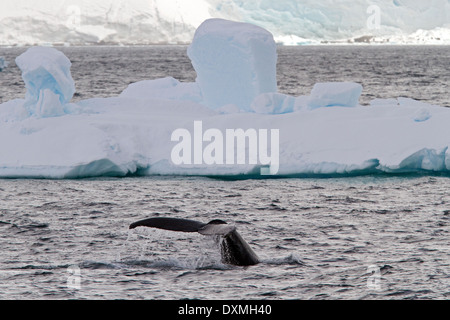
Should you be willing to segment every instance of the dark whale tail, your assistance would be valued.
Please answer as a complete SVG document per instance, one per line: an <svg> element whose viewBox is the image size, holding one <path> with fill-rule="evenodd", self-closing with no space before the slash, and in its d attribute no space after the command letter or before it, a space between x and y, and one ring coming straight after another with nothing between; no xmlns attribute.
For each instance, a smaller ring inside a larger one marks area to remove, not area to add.
<svg viewBox="0 0 450 320"><path fill-rule="evenodd" d="M257 256L247 243L236 230L234 226L228 225L225 221L217 219L213 220L208 223L204 223L192 220L176 218L158 217L138 221L133 223L128 227L131 229L141 226L150 227L181 232L197 232L203 235L215 235L220 236L223 238L220 245L221 247L221 255L223 264L224 263L242 266L254 265L260 262Z"/></svg>
<svg viewBox="0 0 450 320"><path fill-rule="evenodd" d="M129 227L131 229L141 226L157 228L174 231L187 232L198 232L199 228L205 225L204 223L186 219L172 218L160 217L156 217L138 221L131 224Z"/></svg>

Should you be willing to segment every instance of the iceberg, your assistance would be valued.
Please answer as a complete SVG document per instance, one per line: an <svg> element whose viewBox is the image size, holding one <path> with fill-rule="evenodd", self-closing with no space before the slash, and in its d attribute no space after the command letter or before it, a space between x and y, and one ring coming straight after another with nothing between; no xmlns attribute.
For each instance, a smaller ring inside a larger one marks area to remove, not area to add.
<svg viewBox="0 0 450 320"><path fill-rule="evenodd" d="M27 90L25 100L24 107L30 116L44 117L59 116L64 114L64 105L68 103L72 98L75 91L75 85L70 72L71 62L63 53L53 48L41 47L32 47L20 56L16 58L16 63L22 72L22 76Z"/></svg>
<svg viewBox="0 0 450 320"><path fill-rule="evenodd" d="M360 84L347 82L340 82L336 83L318 83L313 86L308 104L309 108L314 108L334 106L355 107L358 103L363 88Z"/></svg>
<svg viewBox="0 0 450 320"><path fill-rule="evenodd" d="M405 97L372 100L367 107L358 103L362 88L359 84L349 82L316 84L309 95L296 97L279 93L273 85L276 54L270 33L249 25L214 19L204 22L188 51L198 73L197 81L186 83L170 77L141 81L131 84L118 96L71 101L75 88L70 72L71 62L59 51L49 48L33 47L17 58L17 65L21 68L27 91L25 98L13 100L0 104L0 178L77 178L107 176L148 175L194 175L224 177L263 177L340 176L385 173L450 173L450 109L424 103ZM219 43L227 56L220 56L212 48ZM229 85L234 89L225 96L220 90ZM234 61L240 68L225 69L222 61L232 66ZM232 81L234 75L240 79L237 86ZM271 63L271 66L260 66L260 62ZM173 161L174 153L180 161ZM273 166L269 159L276 160Z"/></svg>
<svg viewBox="0 0 450 320"><path fill-rule="evenodd" d="M275 92L276 93L263 93L254 98L252 102L250 107L252 111L256 113L269 114L281 114L286 113L293 112L296 105L296 98L292 96L287 95Z"/></svg>
<svg viewBox="0 0 450 320"><path fill-rule="evenodd" d="M276 72L276 63L277 59L276 44L271 33L264 29L250 24L229 21L221 19L209 19L202 23L195 33L192 44L188 48L187 53L197 74L196 81L200 88L205 103L212 108L218 108L228 104L233 104L245 111L249 111L249 107L254 98L262 93L277 91Z"/></svg>
<svg viewBox="0 0 450 320"><path fill-rule="evenodd" d="M5 59L4 57L0 56L0 72L4 70L8 65L8 63Z"/></svg>

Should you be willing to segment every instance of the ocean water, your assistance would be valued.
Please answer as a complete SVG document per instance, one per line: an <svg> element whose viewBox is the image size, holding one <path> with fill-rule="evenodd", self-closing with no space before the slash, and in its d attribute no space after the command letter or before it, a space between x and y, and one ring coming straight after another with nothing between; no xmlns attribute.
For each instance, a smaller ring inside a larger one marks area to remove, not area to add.
<svg viewBox="0 0 450 320"><path fill-rule="evenodd" d="M197 177L140 177L67 180L0 180L0 299L448 299L450 295L450 192L450 178L445 176L399 175L360 176L359 177L249 180L225 180ZM449 107L448 94L449 73L446 69L450 53L445 47L281 47L279 51L278 79L280 91L295 95L308 94L314 83L322 81L352 81L364 84L363 105L374 98L408 97ZM85 47L61 48L72 61L72 73L77 89L75 100L118 95L130 83L140 80L172 76L183 81L194 81L195 74L185 53L186 46L156 46L152 47ZM222 219L234 224L260 258L260 264L248 268L221 264L218 246L214 239L197 234L172 232L147 228L127 229L130 223L152 216L166 216L192 219L207 222L213 219ZM23 97L25 92L19 70L12 62L0 75L0 101ZM0 48L0 55L11 61L26 48Z"/></svg>
<svg viewBox="0 0 450 320"><path fill-rule="evenodd" d="M74 180L0 180L0 241L2 252L0 263L0 299L307 299L448 299L450 295L449 225L450 221L450 179L443 177L379 177L367 176L336 179L297 179L224 181L205 178L160 177ZM146 228L128 229L129 223L155 215L186 218L205 222L217 218L233 223L263 262L246 268L221 264L218 247L213 239L198 234L182 233Z"/></svg>

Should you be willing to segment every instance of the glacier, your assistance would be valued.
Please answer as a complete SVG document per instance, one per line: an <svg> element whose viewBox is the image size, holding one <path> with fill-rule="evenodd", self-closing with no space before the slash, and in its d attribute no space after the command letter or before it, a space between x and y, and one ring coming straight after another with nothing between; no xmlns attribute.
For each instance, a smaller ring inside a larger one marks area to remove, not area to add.
<svg viewBox="0 0 450 320"><path fill-rule="evenodd" d="M5 59L4 57L0 56L0 72L4 70L8 65L8 63Z"/></svg>
<svg viewBox="0 0 450 320"><path fill-rule="evenodd" d="M363 88L357 82L317 83L309 95L295 97L279 93L273 86L273 68L276 64L276 54L273 50L273 39L267 31L250 24L232 22L215 18L206 20L198 29L206 38L195 37L188 49L190 58L196 66L197 78L196 82L181 82L169 76L160 79L140 81L129 85L120 95L107 98L94 98L72 102L75 84L70 71L71 63L60 51L50 47L32 47L15 59L21 69L27 91L24 98L11 100L0 105L0 178L51 178L55 179L109 176L120 177L130 175L182 175L226 177L264 177L264 165L248 161L237 164L204 163L194 159L193 163L175 164L172 160L172 153L177 142L172 140L172 134L179 128L195 133L195 123L201 122L203 131L199 140L193 140L193 155L196 150L215 150L215 158L221 144L216 138L232 129L248 133L275 130L279 133L277 149L272 143L265 153L279 151L277 173L267 177L315 176L407 173L450 174L450 109L424 103L405 97L372 100L369 106L359 105L358 100ZM236 88L230 79L239 74L239 69L226 70L223 66L232 65L235 60L244 73ZM218 40L227 54L219 57L209 46L215 46ZM228 85L234 88L233 92L210 94ZM245 154L252 154L252 146L244 143ZM238 144L224 151L238 153ZM230 36L230 30L234 30L238 36ZM224 30L217 26L228 25ZM259 141L260 148L265 146ZM227 77L228 70L232 77Z"/></svg>
<svg viewBox="0 0 450 320"><path fill-rule="evenodd" d="M260 0L241 1L237 0L108 0L91 1L85 0L42 0L37 7L34 0L4 0L0 12L0 45L60 45L111 44L138 45L168 43L190 43L198 26L206 19L217 18L250 23L269 30L274 36L276 43L291 45L333 43L344 44L348 43L419 44L450 44L450 0L341 0L337 1L333 0L280 0L276 1Z"/></svg>
<svg viewBox="0 0 450 320"><path fill-rule="evenodd" d="M21 69L24 82L27 88L23 113L25 113L25 117L34 114L40 117L52 116L56 116L64 114L63 105L67 104L72 98L75 91L75 85L70 73L71 62L63 53L55 49L49 48L32 47L23 54L16 58L16 64Z"/></svg>

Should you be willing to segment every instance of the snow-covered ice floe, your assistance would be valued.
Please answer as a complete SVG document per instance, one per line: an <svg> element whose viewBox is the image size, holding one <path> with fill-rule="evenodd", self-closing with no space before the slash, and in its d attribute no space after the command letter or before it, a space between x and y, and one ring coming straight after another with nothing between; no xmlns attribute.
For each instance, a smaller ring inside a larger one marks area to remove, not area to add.
<svg viewBox="0 0 450 320"><path fill-rule="evenodd" d="M357 83L317 83L309 96L296 97L278 93L276 87L276 50L272 35L264 29L247 24L213 19L204 22L198 29L188 52L197 73L197 82L184 83L170 77L133 83L118 96L107 98L96 98L70 103L76 87L70 73L71 62L55 48L33 47L17 58L16 62L21 70L27 91L25 98L12 100L0 105L0 177L78 178L87 177L139 175L191 175L249 177L267 177L426 172L450 173L450 109L427 104L407 98L375 99L367 106L359 105L358 100L363 88ZM261 170L269 164L272 170Z"/></svg>

